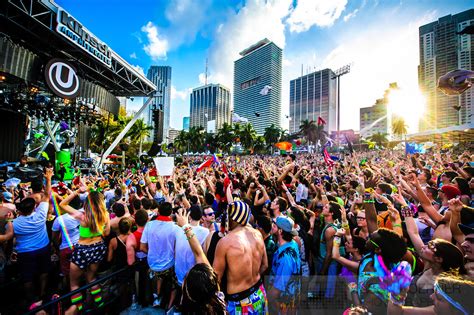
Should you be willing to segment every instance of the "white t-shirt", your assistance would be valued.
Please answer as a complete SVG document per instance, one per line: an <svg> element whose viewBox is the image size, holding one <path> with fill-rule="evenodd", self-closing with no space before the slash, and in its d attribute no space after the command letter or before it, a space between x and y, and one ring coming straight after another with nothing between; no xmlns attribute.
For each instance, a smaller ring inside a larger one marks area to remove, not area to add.
<svg viewBox="0 0 474 315"><path fill-rule="evenodd" d="M56 232L61 231L61 237L62 241L59 248L61 250L69 247L69 245L66 237L65 237L61 227L61 224L65 226L65 228L69 236L72 245L76 245L79 239L79 229L80 221L71 216L70 214L66 213L56 218L53 223L52 230Z"/></svg>
<svg viewBox="0 0 474 315"><path fill-rule="evenodd" d="M166 270L174 266L176 236L177 232L181 230L174 222L168 222L155 220L147 223L141 238L141 243L148 244L148 254L147 259L149 266L152 270L157 272Z"/></svg>
<svg viewBox="0 0 474 315"><path fill-rule="evenodd" d="M179 229L176 233L176 249L175 266L175 270L177 278L179 285L180 283L181 286L188 271L196 264L194 256L188 241L182 229ZM199 226L192 226L192 230L194 234L195 234L202 247L210 231L207 228Z"/></svg>

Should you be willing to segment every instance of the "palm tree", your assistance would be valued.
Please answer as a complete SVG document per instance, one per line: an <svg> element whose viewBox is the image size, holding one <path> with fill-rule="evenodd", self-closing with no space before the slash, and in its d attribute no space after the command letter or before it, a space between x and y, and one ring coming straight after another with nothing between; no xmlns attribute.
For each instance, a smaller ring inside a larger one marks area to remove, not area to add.
<svg viewBox="0 0 474 315"><path fill-rule="evenodd" d="M383 147L388 143L387 134L378 132L369 137L369 140L376 143L378 146Z"/></svg>
<svg viewBox="0 0 474 315"><path fill-rule="evenodd" d="M204 150L209 150L211 154L212 153L215 153L218 147L218 144L216 135L212 133L208 133L206 132L204 133L205 145L206 149Z"/></svg>
<svg viewBox="0 0 474 315"><path fill-rule="evenodd" d="M252 124L248 123L246 124L245 124L240 132L240 140L242 144L243 147L248 150L252 153L253 151L254 144L257 137L257 134L255 130L252 125Z"/></svg>
<svg viewBox="0 0 474 315"><path fill-rule="evenodd" d="M224 123L221 128L217 131L216 138L218 146L221 150L227 153L229 153L233 143L235 137L232 126L228 123Z"/></svg>
<svg viewBox="0 0 474 315"><path fill-rule="evenodd" d="M276 127L273 123L271 126L265 128L264 134L263 136L267 145L267 146L271 147L271 153L273 154L273 145L279 141L282 130L280 127Z"/></svg>
<svg viewBox="0 0 474 315"><path fill-rule="evenodd" d="M203 152L204 150L204 140L205 142L204 133L204 128L200 126L194 126L189 129L188 136L189 145L192 151L195 152Z"/></svg>
<svg viewBox="0 0 474 315"><path fill-rule="evenodd" d="M312 134L312 130L314 125L314 121L304 120L303 120L300 125L300 131L301 135L308 141L309 144L311 142Z"/></svg>
<svg viewBox="0 0 474 315"><path fill-rule="evenodd" d="M132 127L130 133L130 140L139 142L139 155L143 154L142 153L142 146L143 142L146 138L150 136L150 132L153 128L150 126L146 125L143 119L138 119Z"/></svg>
<svg viewBox="0 0 474 315"><path fill-rule="evenodd" d="M266 150L266 146L267 144L264 136L257 136L254 142L254 151L258 153L264 153Z"/></svg>
<svg viewBox="0 0 474 315"><path fill-rule="evenodd" d="M408 127L403 118L399 117L395 118L394 118L392 122L392 130L393 134L399 137L403 140L404 136L408 133L407 128Z"/></svg>
<svg viewBox="0 0 474 315"><path fill-rule="evenodd" d="M303 120L300 126L300 132L306 139L309 145L312 143L315 145L318 141L321 143L325 143L328 136L327 132L324 129L324 125L319 125L314 121Z"/></svg>
<svg viewBox="0 0 474 315"><path fill-rule="evenodd" d="M173 144L175 149L182 153L186 152L189 142L189 134L187 131L183 130L182 130L174 140Z"/></svg>

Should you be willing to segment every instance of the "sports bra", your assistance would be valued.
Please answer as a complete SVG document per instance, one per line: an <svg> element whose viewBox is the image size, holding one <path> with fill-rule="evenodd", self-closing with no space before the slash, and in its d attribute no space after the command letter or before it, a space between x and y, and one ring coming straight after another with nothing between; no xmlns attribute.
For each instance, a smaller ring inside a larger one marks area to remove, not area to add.
<svg viewBox="0 0 474 315"><path fill-rule="evenodd" d="M92 233L89 227L85 227L81 225L79 227L79 234L81 238L91 238L99 236L102 236L102 232L100 232Z"/></svg>

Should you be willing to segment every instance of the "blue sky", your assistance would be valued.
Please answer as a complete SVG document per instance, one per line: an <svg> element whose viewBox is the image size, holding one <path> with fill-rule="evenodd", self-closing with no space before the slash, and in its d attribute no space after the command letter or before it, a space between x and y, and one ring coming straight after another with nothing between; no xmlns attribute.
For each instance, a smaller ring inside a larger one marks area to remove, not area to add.
<svg viewBox="0 0 474 315"><path fill-rule="evenodd" d="M341 85L342 128L359 129L359 108L372 105L376 99L381 97L390 82L398 82L400 86L408 91L415 91L417 87L418 43L418 27L448 14L454 14L474 7L472 1L464 0L385 0L266 0L231 1L217 0L100 0L55 0L58 4L75 16L79 21L132 65L146 72L150 65L172 65L172 86L171 127L182 129L182 117L189 115L189 92L203 83L206 58L208 58L210 82L223 84L232 89L233 61L238 58L238 52L263 38L267 37L284 49L282 107L282 117L288 113L289 96L289 81L306 72L329 67L334 70L348 63L352 63L352 72L343 77ZM138 97L128 105L128 110L137 110L143 101ZM283 126L288 127L288 121L283 120Z"/></svg>

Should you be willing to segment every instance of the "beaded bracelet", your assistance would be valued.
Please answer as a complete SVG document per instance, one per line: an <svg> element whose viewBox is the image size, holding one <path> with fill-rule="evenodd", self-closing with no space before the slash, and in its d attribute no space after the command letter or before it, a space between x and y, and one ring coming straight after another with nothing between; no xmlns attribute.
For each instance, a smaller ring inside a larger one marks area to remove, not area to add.
<svg viewBox="0 0 474 315"><path fill-rule="evenodd" d="M187 239L188 241L194 237L196 235L193 233L191 234L188 236L187 235Z"/></svg>
<svg viewBox="0 0 474 315"><path fill-rule="evenodd" d="M188 232L192 230L192 228L190 224L189 224L187 224L183 226L183 230L186 235L187 233Z"/></svg>
<svg viewBox="0 0 474 315"><path fill-rule="evenodd" d="M413 217L414 212L411 208L407 206L403 206L401 209L401 213L403 217Z"/></svg>

